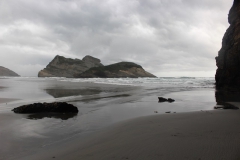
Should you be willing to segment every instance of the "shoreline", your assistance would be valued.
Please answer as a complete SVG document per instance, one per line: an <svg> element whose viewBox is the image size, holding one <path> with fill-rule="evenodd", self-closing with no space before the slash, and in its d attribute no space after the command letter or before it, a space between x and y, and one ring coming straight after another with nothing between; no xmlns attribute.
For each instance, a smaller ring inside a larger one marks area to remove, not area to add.
<svg viewBox="0 0 240 160"><path fill-rule="evenodd" d="M84 139L75 137L59 144L43 148L37 153L26 157L22 157L22 159L31 159L35 160L46 159L67 159L71 160L80 159L88 160L129 159L147 160L152 159L166 159L170 160L179 159L211 159L215 160L222 159L240 159L240 140L239 136L240 130L240 110L214 110L212 111L202 111L182 113L156 115L141 117L117 123L111 126L96 132ZM239 107L240 103L234 103Z"/></svg>
<svg viewBox="0 0 240 160"><path fill-rule="evenodd" d="M8 98L0 98L0 105L2 103L6 103L16 101L21 99Z"/></svg>
<svg viewBox="0 0 240 160"><path fill-rule="evenodd" d="M20 81L12 80L13 85L4 93L4 97L13 98L17 97L22 100L1 105L1 128L4 128L0 132L1 136L5 138L1 141L4 145L0 148L1 152L0 159L38 159L46 159L40 154L49 155L55 153L50 159L54 157L58 159L60 153L67 153L60 157L72 155L72 152L79 152L79 148L86 148L86 146L93 146L97 140L98 135L109 135L109 130L118 126L123 123L131 121L143 117L160 116L166 117L185 114L184 112L193 112L203 110L211 110L215 104L214 89L212 88L171 87L151 86L130 86L102 84L94 84L82 82L69 82L54 80L44 80L26 80ZM78 107L79 109L79 114L75 116L63 117L49 114L43 115L26 114L24 115L12 113L10 110L17 105L37 101L35 99L47 101L66 101ZM158 103L157 96L163 96L167 98L172 98L176 100L174 103ZM89 158L81 154L83 160ZM80 158L66 157L66 159L78 159ZM108 148L104 151L108 154L114 151L107 152ZM146 131L140 129L139 133ZM171 115L165 113L171 111ZM7 85L9 81L4 82ZM35 94L31 94L33 90ZM25 94L18 94L23 92Z"/></svg>

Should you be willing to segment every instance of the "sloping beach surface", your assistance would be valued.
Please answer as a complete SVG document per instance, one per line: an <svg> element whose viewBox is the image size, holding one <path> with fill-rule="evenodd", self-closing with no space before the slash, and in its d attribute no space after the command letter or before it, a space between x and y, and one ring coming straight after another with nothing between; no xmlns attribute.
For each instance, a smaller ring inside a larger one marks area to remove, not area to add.
<svg viewBox="0 0 240 160"><path fill-rule="evenodd" d="M188 159L205 160L238 160L240 157L240 149L239 145L240 141L239 135L240 131L240 112L233 110L220 110L216 111L204 111L189 113L183 113L168 115L163 115L143 117L128 121L123 122L102 131L94 134L86 139L81 139L75 138L65 143L61 143L52 148L47 148L38 153L28 157L24 157L24 159L34 159L38 160L43 159L50 159L54 158L62 160L66 159L73 160L79 159L90 160L109 160L115 159L120 160L124 159L141 160L155 160L159 159L164 160L184 160Z"/></svg>
<svg viewBox="0 0 240 160"><path fill-rule="evenodd" d="M181 132L187 132L188 124L194 125L203 122L206 128L211 127L208 122L207 116L209 111L216 105L215 97L214 82L214 78L203 78L185 77L167 78L107 79L78 79L56 78L11 78L8 77L0 79L1 84L0 91L1 99L8 99L12 101L0 102L0 124L1 128L0 132L1 136L0 159L23 159L48 158L59 157L63 152L67 159L75 159L74 155L81 156L85 159L91 154L90 158L97 159L93 155L98 155L103 158L109 158L110 154L118 155L117 159L124 157L122 153L126 151L119 149L119 154L115 154L118 150L114 151L114 146L111 147L112 143L121 147L129 144L125 143L134 141L123 140L125 136L130 135L146 140L151 138L143 133L150 133L151 137L155 135L165 139L165 133L172 133L171 126L186 125ZM15 114L10 110L20 105L38 102L52 102L55 101L62 101L70 103L78 107L80 113L76 114ZM175 99L175 103L158 103L158 96ZM141 119L153 115L159 115L153 121L152 125L145 122L137 121ZM133 155L142 152L140 148L131 148ZM121 142L114 138L118 132L122 134ZM202 132L193 130L190 126L191 133L184 135L187 137L196 132ZM155 128L154 124L159 125L164 125L162 129ZM218 126L217 121L221 119L221 116L212 121ZM141 144L147 147L151 148L147 141ZM194 112L199 110L200 113L189 113L185 114L185 112ZM212 115L218 115L222 111L217 111ZM78 148L82 148L85 152L80 152ZM166 141L170 147L172 142ZM98 148L93 144L99 144L100 148ZM42 152L46 157L40 157ZM89 153L88 147L94 154ZM121 129L121 125L128 127ZM151 147L158 147L157 143ZM109 140L101 141L109 137ZM196 117L202 117L198 119L193 119ZM225 115L224 110L221 115ZM138 118L132 121L130 119ZM235 116L228 115L232 118ZM170 114L165 112L171 112ZM230 112L235 114L236 112Z"/></svg>

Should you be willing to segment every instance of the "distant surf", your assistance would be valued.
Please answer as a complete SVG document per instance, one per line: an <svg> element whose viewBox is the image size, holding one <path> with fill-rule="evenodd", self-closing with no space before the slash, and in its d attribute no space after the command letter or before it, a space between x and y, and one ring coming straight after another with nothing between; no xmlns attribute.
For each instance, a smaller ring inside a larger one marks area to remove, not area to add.
<svg viewBox="0 0 240 160"><path fill-rule="evenodd" d="M56 77L53 77L44 79L53 79L61 81L78 82L98 83L105 84L124 85L143 86L149 86L168 87L178 87L197 88L213 88L214 86L215 81L214 77L169 77L149 78L72 78Z"/></svg>

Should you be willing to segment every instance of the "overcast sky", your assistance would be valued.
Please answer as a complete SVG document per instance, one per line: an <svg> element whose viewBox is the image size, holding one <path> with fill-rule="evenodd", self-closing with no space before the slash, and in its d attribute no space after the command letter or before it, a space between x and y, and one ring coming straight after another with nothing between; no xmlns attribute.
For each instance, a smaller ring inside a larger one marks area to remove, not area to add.
<svg viewBox="0 0 240 160"><path fill-rule="evenodd" d="M158 76L197 76L214 77L216 68L215 59L221 47L222 37L229 25L227 21L228 12L234 0L0 0L0 65L8 68L16 72L22 76L37 76L38 71L42 70L56 55L60 55L70 58L76 58L81 59L86 55L90 55L100 59L104 65L122 61L131 61L136 63L142 65L144 69Z"/></svg>

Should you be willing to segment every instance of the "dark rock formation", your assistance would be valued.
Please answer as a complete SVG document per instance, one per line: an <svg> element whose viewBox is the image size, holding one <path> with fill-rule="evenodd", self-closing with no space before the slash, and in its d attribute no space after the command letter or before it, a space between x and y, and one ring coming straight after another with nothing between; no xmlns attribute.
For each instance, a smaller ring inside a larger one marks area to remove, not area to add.
<svg viewBox="0 0 240 160"><path fill-rule="evenodd" d="M103 66L100 62L100 60L96 58L89 56L85 56L82 60L78 59L65 58L65 57L57 55L47 66L47 67L42 70L38 73L38 77L62 77L73 78L73 75L81 73L93 67Z"/></svg>
<svg viewBox="0 0 240 160"><path fill-rule="evenodd" d="M229 103L225 103L224 105L217 105L213 108L216 109L232 109L236 110L240 109L236 106Z"/></svg>
<svg viewBox="0 0 240 160"><path fill-rule="evenodd" d="M159 100L158 102L168 102L171 103L175 101L174 99L169 98L167 99L162 97L158 97L158 101Z"/></svg>
<svg viewBox="0 0 240 160"><path fill-rule="evenodd" d="M218 105L223 105L227 102L240 102L240 92L231 92L227 90L218 90L215 92L215 96L217 104Z"/></svg>
<svg viewBox="0 0 240 160"><path fill-rule="evenodd" d="M78 78L118 78L124 78L129 77L129 78L148 77L157 77L152 74L144 70L141 66L131 62L119 62L121 63L116 63L111 65L99 67L95 67L88 70L84 72L79 74L75 74L75 77Z"/></svg>
<svg viewBox="0 0 240 160"><path fill-rule="evenodd" d="M5 76L18 77L19 75L11 70L10 70L7 68L0 66L0 76Z"/></svg>
<svg viewBox="0 0 240 160"><path fill-rule="evenodd" d="M168 102L172 103L173 102L176 100L169 98L168 99L167 98Z"/></svg>
<svg viewBox="0 0 240 160"><path fill-rule="evenodd" d="M234 90L239 90L240 88L240 0L234 0L233 6L230 10L228 18L228 23L229 21L230 25L225 34L222 41L222 47L218 53L218 57L217 55L216 60L217 69L215 77L216 83L216 87L218 88Z"/></svg>
<svg viewBox="0 0 240 160"><path fill-rule="evenodd" d="M14 111L16 113L36 113L49 112L66 113L78 113L78 108L72 105L65 102L55 102L53 103L37 103L26 105L21 106L13 109L12 111Z"/></svg>
<svg viewBox="0 0 240 160"><path fill-rule="evenodd" d="M165 102L167 101L167 99L162 97L158 97L158 101L159 100L158 102Z"/></svg>
<svg viewBox="0 0 240 160"><path fill-rule="evenodd" d="M234 105L229 103L225 103L223 109L240 109L238 107Z"/></svg>

